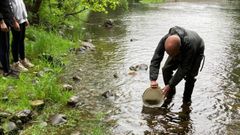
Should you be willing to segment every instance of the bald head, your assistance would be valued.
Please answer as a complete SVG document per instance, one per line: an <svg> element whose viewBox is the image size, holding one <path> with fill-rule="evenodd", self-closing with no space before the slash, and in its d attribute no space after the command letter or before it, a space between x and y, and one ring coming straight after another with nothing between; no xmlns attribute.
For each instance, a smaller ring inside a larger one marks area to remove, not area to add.
<svg viewBox="0 0 240 135"><path fill-rule="evenodd" d="M164 45L165 49L165 51L169 54L167 55L174 56L175 56L179 54L180 50L181 40L179 36L177 35L173 35L169 36L166 40Z"/></svg>

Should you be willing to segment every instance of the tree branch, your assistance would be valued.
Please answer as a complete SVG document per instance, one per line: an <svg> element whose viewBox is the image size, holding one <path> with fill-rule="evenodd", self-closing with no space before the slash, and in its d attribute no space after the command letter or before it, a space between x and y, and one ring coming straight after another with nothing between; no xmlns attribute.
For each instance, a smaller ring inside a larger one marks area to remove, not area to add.
<svg viewBox="0 0 240 135"><path fill-rule="evenodd" d="M64 14L64 17L66 17L78 14L86 10L85 6L84 8L79 11L71 13L68 13Z"/></svg>

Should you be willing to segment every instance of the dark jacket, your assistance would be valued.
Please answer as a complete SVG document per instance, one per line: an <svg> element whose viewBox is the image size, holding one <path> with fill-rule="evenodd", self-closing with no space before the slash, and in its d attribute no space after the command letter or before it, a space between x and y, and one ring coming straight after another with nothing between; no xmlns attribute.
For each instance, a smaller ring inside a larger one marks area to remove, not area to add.
<svg viewBox="0 0 240 135"><path fill-rule="evenodd" d="M8 26L12 25L14 16L11 10L11 8L9 0L0 0L0 21L4 20L5 22Z"/></svg>
<svg viewBox="0 0 240 135"><path fill-rule="evenodd" d="M179 63L180 63L176 72L170 81L169 84L171 88L175 87L187 74L191 69L193 65L194 61L198 56L201 53L203 53L204 45L202 38L195 32L193 31L187 30L183 28L176 26L169 30L169 33L162 38L158 45L156 49L150 65L150 80L153 81L157 80L159 72L160 64L164 56L165 48L164 49L164 44L168 36L177 34L180 38L181 39L180 54L176 57L179 61Z"/></svg>

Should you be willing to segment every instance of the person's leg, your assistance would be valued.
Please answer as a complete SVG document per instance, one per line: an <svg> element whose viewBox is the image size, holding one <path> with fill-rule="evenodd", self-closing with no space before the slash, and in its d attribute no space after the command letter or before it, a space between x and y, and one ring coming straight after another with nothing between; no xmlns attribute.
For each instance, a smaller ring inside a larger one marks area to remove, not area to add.
<svg viewBox="0 0 240 135"><path fill-rule="evenodd" d="M193 91L194 85L196 81L195 77L191 76L188 76L184 79L186 80L185 85L183 97L183 102L188 103L186 102L191 102L191 96Z"/></svg>
<svg viewBox="0 0 240 135"><path fill-rule="evenodd" d="M21 44L22 31L23 29L20 23L20 31L17 31L12 28L12 43L11 48L12 46L11 50L12 50L13 61L12 68L17 71L21 71L25 72L29 70L25 68L19 61L20 48Z"/></svg>
<svg viewBox="0 0 240 135"><path fill-rule="evenodd" d="M21 23L23 24L20 24L21 29L21 33L19 47L20 61L23 66L27 68L30 68L34 66L29 60L25 58L25 35L26 27L25 23Z"/></svg>
<svg viewBox="0 0 240 135"><path fill-rule="evenodd" d="M163 68L162 67L163 79L166 86L167 84L168 86L169 82L173 76L173 71L176 70L179 64L179 63L178 61L173 59L172 57L168 57ZM176 92L175 88L174 88L169 92L167 97L171 98Z"/></svg>
<svg viewBox="0 0 240 135"><path fill-rule="evenodd" d="M25 34L26 28L25 23L21 23L23 24L20 24L21 31L19 45L19 49L20 59L23 60L25 59L25 41L24 43L25 38Z"/></svg>
<svg viewBox="0 0 240 135"><path fill-rule="evenodd" d="M200 48L200 53L196 58L194 63L193 64L192 70L189 73L185 78L186 81L185 84L184 92L183 97L183 102L191 102L191 97L193 90L196 80L195 78L198 74L202 59L203 59L204 55L204 43L201 49Z"/></svg>
<svg viewBox="0 0 240 135"><path fill-rule="evenodd" d="M12 39L11 50L13 58L13 62L15 63L19 61L19 43L20 39L21 31L17 31L13 28L11 29L12 35Z"/></svg>
<svg viewBox="0 0 240 135"><path fill-rule="evenodd" d="M9 32L4 32L0 31L0 60L2 64L4 73L8 73L10 71L9 60Z"/></svg>

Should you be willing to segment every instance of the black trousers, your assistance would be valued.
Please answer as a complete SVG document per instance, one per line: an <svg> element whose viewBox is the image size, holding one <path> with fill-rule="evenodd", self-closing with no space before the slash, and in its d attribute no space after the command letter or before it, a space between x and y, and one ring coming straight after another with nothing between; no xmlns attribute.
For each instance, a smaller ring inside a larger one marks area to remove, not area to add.
<svg viewBox="0 0 240 135"><path fill-rule="evenodd" d="M20 25L20 31L17 31L12 28L11 30L12 32L12 42L11 47L13 59L14 62L18 62L19 60L19 56L22 61L25 57L25 43L24 45L25 34L26 28L25 23L23 23L18 25Z"/></svg>
<svg viewBox="0 0 240 135"><path fill-rule="evenodd" d="M191 69L186 75L184 78L186 82L185 83L184 93L183 96L183 100L187 102L190 101L191 101L191 97L196 80L195 78L198 74L202 59L204 58L204 43L202 43L202 47L199 50L198 54L195 56L194 61L191 65ZM176 59L171 58L173 57L168 57L164 66L162 69L163 74L163 78L165 85L169 84L169 82L173 76L173 71L177 69L180 63L180 61ZM175 94L175 87L174 90L170 91L169 95L171 95Z"/></svg>
<svg viewBox="0 0 240 135"><path fill-rule="evenodd" d="M3 69L4 73L8 73L10 71L9 56L9 32L4 32L0 31L0 60L3 67Z"/></svg>

